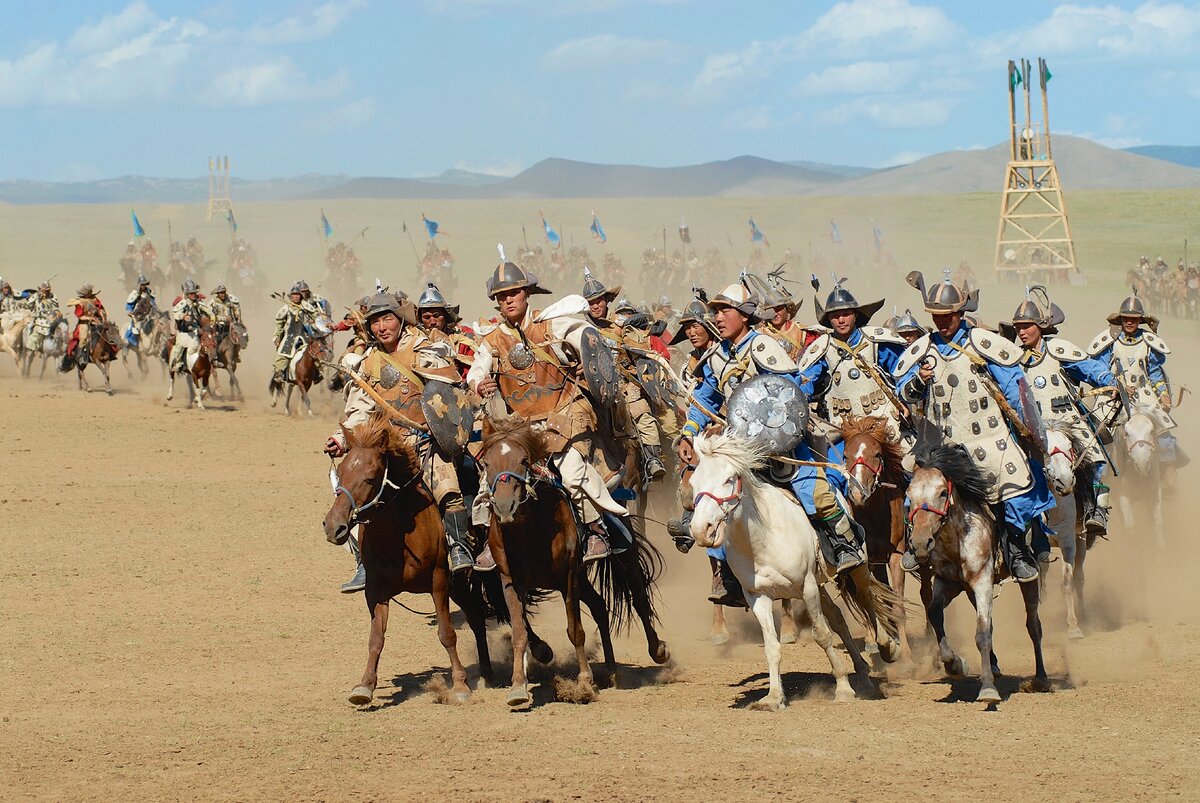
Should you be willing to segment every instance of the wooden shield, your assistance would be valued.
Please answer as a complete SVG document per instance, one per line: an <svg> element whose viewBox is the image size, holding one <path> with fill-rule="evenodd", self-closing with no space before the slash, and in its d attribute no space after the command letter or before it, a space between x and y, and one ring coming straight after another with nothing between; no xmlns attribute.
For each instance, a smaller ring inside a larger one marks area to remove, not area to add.
<svg viewBox="0 0 1200 803"><path fill-rule="evenodd" d="M619 375L613 354L602 335L595 328L589 327L583 331L581 338L581 350L582 370L589 389L593 398L601 407L608 408L614 403L619 392Z"/></svg>
<svg viewBox="0 0 1200 803"><path fill-rule="evenodd" d="M420 402L431 437L442 453L453 459L460 457L471 436L477 411L466 388L445 382L431 380L426 383Z"/></svg>

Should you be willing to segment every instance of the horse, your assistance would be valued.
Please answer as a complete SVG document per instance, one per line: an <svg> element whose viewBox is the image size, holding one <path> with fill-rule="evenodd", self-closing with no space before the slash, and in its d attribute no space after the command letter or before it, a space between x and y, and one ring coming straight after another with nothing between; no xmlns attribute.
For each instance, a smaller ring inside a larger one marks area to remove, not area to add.
<svg viewBox="0 0 1200 803"><path fill-rule="evenodd" d="M1157 439L1159 433L1153 416L1143 407L1136 406L1131 409L1127 420L1122 424L1120 463L1123 475L1116 489L1126 533L1132 533L1135 522L1134 507L1143 504L1150 514L1156 545L1161 548L1166 546L1162 523L1162 481Z"/></svg>
<svg viewBox="0 0 1200 803"><path fill-rule="evenodd" d="M795 615L807 614L815 641L826 653L836 683L835 700L848 701L855 697L844 661L832 642L836 632L849 653L860 682L868 682L869 668L855 645L842 613L822 585L824 578L816 532L802 506L788 491L759 478L758 473L770 458L762 445L724 433L704 433L693 442L699 461L690 481L695 494L691 532L697 543L706 547L725 546L727 563L738 579L762 631L769 678L769 691L754 706L769 710L782 710L786 705L780 672L781 649L773 618L773 599L801 600L802 606ZM897 631L891 591L865 572L868 588L857 589L852 578L838 576L837 585L850 609L865 626L877 621L886 636L880 642L889 643Z"/></svg>
<svg viewBox="0 0 1200 803"><path fill-rule="evenodd" d="M70 370L72 363L76 369L79 388L84 391L90 393L91 389L85 378L86 365L93 362L103 374L106 393L111 396L113 392L110 382L109 362L115 360L120 347L120 334L117 325L109 320L101 323L92 323L88 328L88 342L79 341L70 361L64 358L63 370ZM78 358L81 351L87 358L81 362Z"/></svg>
<svg viewBox="0 0 1200 803"><path fill-rule="evenodd" d="M1051 542L1059 547L1063 561L1062 589L1064 594L1068 629L1067 634L1069 639L1081 639L1085 636L1078 623L1083 604L1083 568L1087 550L1086 538L1081 525L1082 515L1082 502L1075 490L1079 481L1091 482L1092 463L1079 464L1089 445L1079 439L1070 425L1061 420L1053 419L1045 423L1047 454L1044 468L1049 486L1056 498L1056 507L1045 515L1045 522L1049 530L1047 534ZM1046 577L1043 571L1040 581L1044 590Z"/></svg>
<svg viewBox="0 0 1200 803"><path fill-rule="evenodd" d="M189 395L189 406L194 405L201 410L205 410L203 402L207 394L217 352L215 335L210 320L205 316L201 321L196 333L198 343L195 351L189 350L184 355L186 368L184 372L187 379ZM169 387L166 399L169 403L173 398L174 386L178 365L170 365L169 370Z"/></svg>
<svg viewBox="0 0 1200 803"><path fill-rule="evenodd" d="M661 556L633 524L608 518L614 545L626 533L632 542L627 549L599 562L593 577L601 586L601 592L594 587L582 559L583 526L576 518L570 498L542 465L548 455L543 437L521 416L510 415L503 418L485 417L482 443L477 458L491 511L488 542L504 585L504 595L512 625L513 667L508 706L523 706L530 702L524 658L529 641L527 607L540 591L559 590L566 609L568 637L575 648L579 671L579 687L588 698L595 692L594 679L585 650L585 635L580 616L580 602L587 606L600 634L606 670L615 686L616 668L610 631L626 627L634 610L645 629L649 655L658 665L669 661L669 648L655 631L654 585L661 570Z"/></svg>
<svg viewBox="0 0 1200 803"><path fill-rule="evenodd" d="M901 569L901 559L905 546L906 524L904 510L904 490L908 483L902 463L904 454L900 442L890 435L887 420L877 416L848 416L843 417L840 429L844 448L844 471L849 487L848 497L854 518L865 527L868 558L872 573L880 582L888 582L899 599L904 598L906 573ZM896 608L901 661L912 663L904 605L898 602ZM928 611L932 590L932 569L922 565L918 571L920 595L924 609Z"/></svg>
<svg viewBox="0 0 1200 803"><path fill-rule="evenodd" d="M926 435L919 439L913 454L917 465L908 488L910 542L919 562L931 562L934 573L932 596L927 614L938 641L939 657L947 674L955 678L965 675L968 663L954 652L945 633L945 608L963 590L976 609L976 644L981 656L980 689L975 701L993 703L1001 701L994 677L1000 672L992 646L992 611L997 545L997 523L988 501L988 482L965 448ZM1036 668L1031 690L1050 691L1041 648L1042 629L1038 614L1039 590L1037 582L1020 584L1026 612L1026 628L1033 643Z"/></svg>
<svg viewBox="0 0 1200 803"><path fill-rule="evenodd" d="M135 324L139 335L136 346L129 345L127 340L121 354L122 361L132 379L132 374L127 359L130 350L134 353L139 371L144 379L149 373L148 360L154 357L160 357L164 345L170 338L170 314L165 311L156 311L150 308L150 301L143 297L135 308L134 315ZM166 364L164 360L162 366L166 372Z"/></svg>
<svg viewBox="0 0 1200 803"><path fill-rule="evenodd" d="M43 378L48 361L57 361L65 354L68 337L68 325L62 314L56 313L48 323L47 331L43 335L40 349L36 351L29 346L34 341L35 328L38 324L36 320L31 320L26 326L22 342L22 376L26 378L30 377L34 357L40 354L42 358L39 379Z"/></svg>
<svg viewBox="0 0 1200 803"><path fill-rule="evenodd" d="M439 639L451 661L453 699L462 702L470 698L466 672L457 652L457 636L450 616L449 601L453 600L462 610L475 637L480 677L489 685L494 678L486 637L486 616L506 617L504 606L491 606L488 600L501 594L496 580L469 581L464 575L452 576L448 568L446 539L438 507L420 478L420 461L399 430L383 415L375 415L366 423L345 432L348 449L340 464L330 472L335 485L334 500L322 524L328 541L343 546L356 524L362 559L366 570L365 600L371 619L368 659L361 681L350 693L349 702L360 706L370 704L378 682L378 666L385 640L390 600L401 592L431 595L435 609ZM489 598L483 588L490 583Z"/></svg>
<svg viewBox="0 0 1200 803"><path fill-rule="evenodd" d="M323 336L305 333L304 346L299 355L293 358L285 375L286 394L285 399L285 411L288 416L292 414L290 406L293 390L298 389L309 418L313 417L312 406L308 391L320 378L319 368L320 362L328 358L330 350ZM285 387L273 380L268 384L271 395L271 408L276 407L279 396Z"/></svg>
<svg viewBox="0 0 1200 803"><path fill-rule="evenodd" d="M227 371L229 378L231 399L238 400L244 399L236 374L237 367L240 362L240 352L248 343L248 332L242 321L232 321L229 325L227 330L219 339L217 346L215 367L223 368Z"/></svg>
<svg viewBox="0 0 1200 803"><path fill-rule="evenodd" d="M20 370L20 354L26 326L32 319L32 315L27 313L19 313L10 317L6 316L3 322L0 322L0 353L6 352L12 355L15 363Z"/></svg>

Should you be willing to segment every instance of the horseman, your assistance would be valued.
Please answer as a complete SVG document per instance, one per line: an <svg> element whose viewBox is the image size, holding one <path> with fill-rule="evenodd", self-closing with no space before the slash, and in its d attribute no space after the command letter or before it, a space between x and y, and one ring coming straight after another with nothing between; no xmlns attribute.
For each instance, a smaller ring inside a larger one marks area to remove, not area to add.
<svg viewBox="0 0 1200 803"><path fill-rule="evenodd" d="M1025 376L1018 364L1021 355L1010 342L981 327L968 327L963 314L977 310L979 293L954 284L947 268L944 280L927 289L922 275L916 271L909 273L908 282L922 292L925 310L932 315L934 330L908 347L893 371L901 398L907 402L924 405L926 417L949 439L968 451L989 481L988 502L997 508L1001 549L1010 574L1020 584L1036 580L1039 574L1031 543L1035 524L1041 515L1055 506L1039 457L1026 454L1016 435L1025 425L1016 411L1024 409L1020 390ZM902 568L913 572L919 566L910 548L902 556ZM1039 547L1045 537L1039 533Z"/></svg>
<svg viewBox="0 0 1200 803"><path fill-rule="evenodd" d="M628 419L641 451L645 476L652 482L665 476L658 422L644 390L636 379L637 373L634 364L634 354L650 351L649 337L647 333L629 324L621 325L609 319L609 305L620 294L621 286L608 290L585 266L582 293L589 306L587 319L599 331L612 351L621 377L621 388ZM623 435L628 436L627 424L618 427L614 421L614 430L624 430Z"/></svg>
<svg viewBox="0 0 1200 803"><path fill-rule="evenodd" d="M143 325L157 310L157 304L155 296L150 287L150 281L143 273L137 277L137 288L130 293L125 304L125 309L130 318L128 326L123 334L126 341L131 348L136 348L139 342ZM139 304L145 298L149 306L143 304L139 310Z"/></svg>
<svg viewBox="0 0 1200 803"><path fill-rule="evenodd" d="M1078 385L1083 382L1095 388L1115 389L1116 379L1105 364L1087 356L1082 349L1058 336L1058 326L1065 321L1065 315L1059 306L1050 302L1045 288L1039 285L1031 288L1013 316L1012 326L1023 349L1019 364L1026 375L1031 392L1043 421L1061 421L1072 431L1074 440L1089 444L1084 455L1071 456L1094 466L1091 487L1084 487L1084 526L1090 534L1105 535L1107 530L1109 488L1103 482L1107 462L1090 417L1079 396Z"/></svg>
<svg viewBox="0 0 1200 803"><path fill-rule="evenodd" d="M85 283L77 292L77 297L74 301L74 314L78 322L68 342L64 364L69 366L72 362L81 366L86 365L90 359L91 336L108 321L107 314L91 283Z"/></svg>
<svg viewBox="0 0 1200 803"><path fill-rule="evenodd" d="M888 435L904 444L907 453L913 440L909 434L909 408L897 397L891 375L906 345L902 338L884 327L868 326L870 319L883 305L883 300L861 304L844 286L842 279L837 281L824 306L814 297L818 323L833 330L817 338L804 352L799 361L800 370L813 389L812 400L821 402L827 419L833 426L840 429L846 416L874 416L888 420Z"/></svg>
<svg viewBox="0 0 1200 803"><path fill-rule="evenodd" d="M365 382L412 426L423 427L427 421L420 402L427 381L439 381L460 386L462 381L454 363L453 347L448 338L437 332L427 332L416 326L416 319L410 303L401 304L393 294L377 293L370 300L365 317L371 339L357 368ZM426 432L417 432L408 428L404 439L421 461L422 477L440 510L447 540L449 571L454 574L470 569L473 563L470 548L470 513L465 507L454 462L444 455ZM332 457L342 456L347 448L345 432L366 423L377 408L377 402L359 384L351 382L348 386L344 418L340 429L327 439L324 450ZM365 572L359 553L355 550L358 567L355 577L341 588L347 593L365 588Z"/></svg>
<svg viewBox="0 0 1200 803"><path fill-rule="evenodd" d="M890 329L903 339L906 345L910 345L918 339L927 333L925 328L921 326L912 313L907 307L903 314L896 315L886 324Z"/></svg>
<svg viewBox="0 0 1200 803"><path fill-rule="evenodd" d="M197 335L204 320L212 318L212 311L201 295L198 285L194 279L188 278L181 285L182 295L175 301L171 313L177 331L167 364L181 373L187 371L186 354L196 352L199 348L199 339Z"/></svg>
<svg viewBox="0 0 1200 803"><path fill-rule="evenodd" d="M580 387L579 356L582 352L581 337L590 324L570 314L560 313L544 318L529 306L530 295L551 292L539 286L536 276L506 260L497 266L487 283L487 294L498 306L502 320L479 341L473 364L467 376L468 385L490 404L497 403L528 420L542 433L549 457L549 465L558 475L588 535L583 560L587 562L605 558L611 553L601 511L624 517L628 512L613 499L601 475L588 459L596 433L596 415L591 403ZM477 568L493 568L490 551L485 550L477 562Z"/></svg>
<svg viewBox="0 0 1200 803"><path fill-rule="evenodd" d="M1165 361L1172 350L1157 333L1159 321L1155 316L1147 314L1143 304L1135 291L1123 301L1119 310L1106 318L1110 327L1117 327L1115 335L1110 328L1099 333L1088 347L1088 355L1109 366L1127 394L1132 408L1142 407L1152 417L1159 435L1161 461L1166 473L1166 482L1170 486L1175 470L1187 463L1171 430L1177 425L1170 413L1172 406L1170 381L1165 371ZM1114 401L1100 406L1111 420L1117 418Z"/></svg>
<svg viewBox="0 0 1200 803"><path fill-rule="evenodd" d="M768 274L771 283L765 290L762 305L772 313L771 318L760 323L757 328L761 331L777 340L791 359L797 362L809 346L823 333L819 330L804 327L798 324L794 320L802 304L801 300L795 299L781 280L782 270Z"/></svg>
<svg viewBox="0 0 1200 803"><path fill-rule="evenodd" d="M48 281L43 281L38 286L36 294L29 299L29 307L34 317L33 324L26 347L29 351L40 353L45 339L53 329L61 315L59 304Z"/></svg>
<svg viewBox="0 0 1200 803"><path fill-rule="evenodd" d="M25 306L20 299L16 297L10 284L7 280L0 278L0 315L20 312L24 311Z"/></svg>
<svg viewBox="0 0 1200 803"><path fill-rule="evenodd" d="M428 331L436 331L445 335L453 344L456 361L464 377L472 364L475 351L475 339L472 333L461 325L460 305L449 303L435 283L429 282L418 299L416 307L420 325Z"/></svg>
<svg viewBox="0 0 1200 803"><path fill-rule="evenodd" d="M215 324L218 341L229 333L231 325L242 320L240 301L237 297L229 294L224 284L219 284L213 289L210 301L210 306Z"/></svg>
<svg viewBox="0 0 1200 803"><path fill-rule="evenodd" d="M807 393L811 389L794 362L775 339L754 328L759 321L760 297L750 290L744 279L728 287L708 302L709 309L713 311L716 327L722 339L700 368L700 382L693 393L687 421L675 448L684 464L693 464L692 439L712 423L717 416L727 418L726 402L737 385L754 375L768 373L785 377ZM831 485L835 482L839 491L844 491L844 478L840 472L809 465L787 466L778 482L789 489L803 507L813 524L829 564L839 574L865 566L862 550L865 535L841 505ZM726 604L744 605L744 595L732 573L723 565L719 577L714 577L714 591L709 600ZM791 456L804 461L825 460L825 455L816 455L808 443L802 440ZM839 447L833 447L829 461L840 463ZM724 595L717 586L724 581Z"/></svg>
<svg viewBox="0 0 1200 803"><path fill-rule="evenodd" d="M303 300L308 305L317 311L317 314L332 315L330 302L322 296L311 291L308 284L304 279L299 279L295 286L300 288Z"/></svg>
<svg viewBox="0 0 1200 803"><path fill-rule="evenodd" d="M318 308L306 301L304 295L305 284L301 281L294 284L290 290L286 303L279 309L275 316L274 342L276 349L276 355L274 360L272 384L282 385L289 363L298 350L304 348L306 330L313 324L318 313Z"/></svg>

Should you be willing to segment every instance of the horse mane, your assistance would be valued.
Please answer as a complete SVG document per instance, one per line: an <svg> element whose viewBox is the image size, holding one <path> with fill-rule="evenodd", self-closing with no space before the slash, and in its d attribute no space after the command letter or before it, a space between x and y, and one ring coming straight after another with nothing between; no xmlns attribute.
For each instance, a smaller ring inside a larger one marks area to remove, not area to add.
<svg viewBox="0 0 1200 803"><path fill-rule="evenodd" d="M881 417L868 415L862 416L847 415L842 418L841 435L844 442L854 437L867 437L879 443L883 458L883 481L895 484L899 487L904 487L905 479L902 462L904 455L900 441L890 436L887 420Z"/></svg>
<svg viewBox="0 0 1200 803"><path fill-rule="evenodd" d="M368 421L344 432L349 448L359 448L379 451L389 455L406 457L413 467L420 465L416 453L409 443L404 430L391 422L390 417L378 411L371 415Z"/></svg>
<svg viewBox="0 0 1200 803"><path fill-rule="evenodd" d="M955 485L958 494L966 500L986 509L988 505L989 483L976 462L963 445L929 437L920 437L913 451L913 457L918 467L936 469Z"/></svg>
<svg viewBox="0 0 1200 803"><path fill-rule="evenodd" d="M507 441L524 450L528 455L531 463L540 462L548 456L548 452L543 435L534 431L530 422L520 415L510 415L503 418L485 417L480 453L485 454L502 441Z"/></svg>
<svg viewBox="0 0 1200 803"><path fill-rule="evenodd" d="M746 477L751 477L753 472L765 466L770 455L764 446L749 439L741 438L722 432L708 432L698 435L693 442L697 454L703 457L719 457L729 462L737 474Z"/></svg>

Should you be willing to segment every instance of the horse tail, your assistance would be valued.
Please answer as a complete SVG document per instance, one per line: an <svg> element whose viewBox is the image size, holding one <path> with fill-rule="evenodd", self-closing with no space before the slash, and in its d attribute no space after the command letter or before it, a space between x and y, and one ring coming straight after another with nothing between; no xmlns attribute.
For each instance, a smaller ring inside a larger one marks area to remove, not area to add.
<svg viewBox="0 0 1200 803"><path fill-rule="evenodd" d="M843 600L855 619L870 631L873 622L878 622L892 639L898 638L900 618L910 605L906 599L868 573L863 573L868 579L868 587L865 593L860 593L855 580L848 572L837 576L836 583Z"/></svg>
<svg viewBox="0 0 1200 803"><path fill-rule="evenodd" d="M651 621L658 621L656 584L663 570L663 559L661 553L635 525L627 518L620 521L632 537L632 545L628 552L595 562L589 578L595 582L609 612L611 632L618 633L628 630L637 614L635 600L644 593ZM624 537L619 533L613 533L616 538ZM630 572L637 572L636 578L630 576Z"/></svg>
<svg viewBox="0 0 1200 803"><path fill-rule="evenodd" d="M502 583L498 572L490 572L484 573L472 572L470 577L469 590L471 595L478 600L485 618L492 618L500 624L506 624L510 622L509 612L504 596Z"/></svg>

